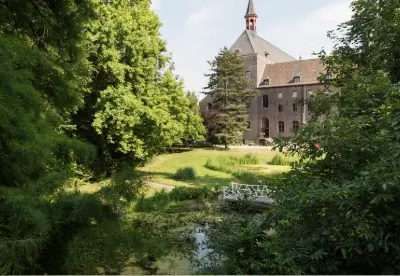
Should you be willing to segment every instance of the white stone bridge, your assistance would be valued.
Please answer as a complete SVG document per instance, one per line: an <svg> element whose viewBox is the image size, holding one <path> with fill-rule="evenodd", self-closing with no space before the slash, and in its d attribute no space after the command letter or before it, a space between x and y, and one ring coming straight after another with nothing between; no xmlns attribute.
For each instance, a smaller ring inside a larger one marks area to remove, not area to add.
<svg viewBox="0 0 400 276"><path fill-rule="evenodd" d="M231 201L248 200L252 202L260 204L271 205L275 203L273 199L269 197L270 192L265 185L253 185L234 183L232 182L230 187L223 187L222 200L227 201Z"/></svg>

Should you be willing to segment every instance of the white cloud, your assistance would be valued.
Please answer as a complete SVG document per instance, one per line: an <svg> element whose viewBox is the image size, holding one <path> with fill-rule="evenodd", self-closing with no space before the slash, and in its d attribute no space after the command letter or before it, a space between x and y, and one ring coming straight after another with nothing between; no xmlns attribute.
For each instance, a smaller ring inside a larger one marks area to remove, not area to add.
<svg viewBox="0 0 400 276"><path fill-rule="evenodd" d="M162 0L150 0L152 1L151 3L151 7L155 12L155 10L159 10L161 8L162 4Z"/></svg>
<svg viewBox="0 0 400 276"><path fill-rule="evenodd" d="M332 50L333 42L327 38L327 32L335 29L341 23L350 19L352 13L349 7L352 0L341 0L323 7L298 20L290 20L283 18L272 29L261 31L260 35L283 49L296 58L297 58L301 55L304 58L312 58L312 52L314 51L318 52L324 47L328 52Z"/></svg>

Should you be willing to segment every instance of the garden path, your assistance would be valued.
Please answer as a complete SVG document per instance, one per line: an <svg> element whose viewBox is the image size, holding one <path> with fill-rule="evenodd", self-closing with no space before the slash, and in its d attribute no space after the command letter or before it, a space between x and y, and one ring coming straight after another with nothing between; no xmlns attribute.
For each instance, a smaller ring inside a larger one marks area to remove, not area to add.
<svg viewBox="0 0 400 276"><path fill-rule="evenodd" d="M146 185L152 188L159 189L161 190L164 189L167 191L171 191L176 187L172 186L171 186L159 183L148 181L147 180Z"/></svg>

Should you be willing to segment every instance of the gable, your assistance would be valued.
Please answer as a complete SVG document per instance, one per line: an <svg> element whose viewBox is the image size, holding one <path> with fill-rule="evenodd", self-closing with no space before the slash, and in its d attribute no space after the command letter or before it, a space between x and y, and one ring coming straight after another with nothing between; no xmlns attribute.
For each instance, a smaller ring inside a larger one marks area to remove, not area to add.
<svg viewBox="0 0 400 276"><path fill-rule="evenodd" d="M245 30L232 46L230 49L232 51L240 50L240 55L245 55L258 54L264 57L266 52L269 53L268 58L272 63L295 61L296 59L291 56L257 35L256 31Z"/></svg>

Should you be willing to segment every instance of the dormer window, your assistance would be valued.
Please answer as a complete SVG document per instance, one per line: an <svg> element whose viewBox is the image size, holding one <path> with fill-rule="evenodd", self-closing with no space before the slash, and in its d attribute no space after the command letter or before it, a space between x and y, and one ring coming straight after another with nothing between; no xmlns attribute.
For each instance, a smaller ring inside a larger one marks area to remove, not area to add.
<svg viewBox="0 0 400 276"><path fill-rule="evenodd" d="M295 76L294 79L294 83L300 83L301 81L301 77L299 76Z"/></svg>
<svg viewBox="0 0 400 276"><path fill-rule="evenodd" d="M264 79L263 84L263 85L267 86L270 85L270 79Z"/></svg>

